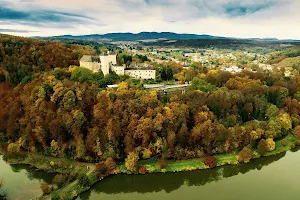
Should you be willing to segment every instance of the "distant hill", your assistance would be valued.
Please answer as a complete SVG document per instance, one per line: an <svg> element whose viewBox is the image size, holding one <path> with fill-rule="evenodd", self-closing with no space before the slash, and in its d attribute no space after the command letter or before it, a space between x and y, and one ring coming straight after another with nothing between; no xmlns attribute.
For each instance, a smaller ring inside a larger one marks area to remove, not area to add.
<svg viewBox="0 0 300 200"><path fill-rule="evenodd" d="M49 38L56 39L72 39L77 40L100 41L104 42L107 41L134 41L155 40L179 40L200 39L225 39L225 37L221 37L208 35L186 34L179 34L171 32L142 32L137 34L133 33L112 33L102 34L82 35L76 36L70 35L54 36Z"/></svg>
<svg viewBox="0 0 300 200"><path fill-rule="evenodd" d="M59 39L57 40L66 39L79 40L99 42L103 42L124 41L140 41L147 42L171 40L208 40L231 39L246 40L265 41L275 41L273 42L280 41L276 38L244 38L246 39L227 37L207 35L205 34L200 35L196 34L180 34L172 32L151 32L131 33L127 32L129 33L113 33L101 34L81 35L77 36L71 35L66 35L56 36L45 38L42 39ZM294 40L290 39L288 40L283 40L281 41L289 42L300 42L300 40Z"/></svg>

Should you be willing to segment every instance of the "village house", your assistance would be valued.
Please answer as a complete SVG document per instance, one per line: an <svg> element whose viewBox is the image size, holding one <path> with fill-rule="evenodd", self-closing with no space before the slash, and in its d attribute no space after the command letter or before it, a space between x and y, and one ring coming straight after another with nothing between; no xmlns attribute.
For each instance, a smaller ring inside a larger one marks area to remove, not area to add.
<svg viewBox="0 0 300 200"><path fill-rule="evenodd" d="M150 65L146 64L137 64L127 67L124 65L122 66L118 66L116 60L116 54L107 52L107 54L98 56L85 55L81 58L80 62L80 66L88 69L94 72L97 72L102 71L105 76L111 72L109 71L113 71L117 74L121 76L127 75L132 78L137 79L155 79L156 77L156 71L154 67Z"/></svg>

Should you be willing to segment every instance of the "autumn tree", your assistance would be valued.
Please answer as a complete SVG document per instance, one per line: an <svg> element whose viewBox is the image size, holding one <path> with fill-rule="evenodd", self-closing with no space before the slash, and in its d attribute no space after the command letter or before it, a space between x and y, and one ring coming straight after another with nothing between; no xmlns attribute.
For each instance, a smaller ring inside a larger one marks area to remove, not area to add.
<svg viewBox="0 0 300 200"><path fill-rule="evenodd" d="M66 175L62 174L59 174L55 176L54 177L52 181L54 185L55 184L59 187L61 187L67 183L68 177Z"/></svg>
<svg viewBox="0 0 300 200"><path fill-rule="evenodd" d="M42 183L41 181L40 187L44 195L47 194L48 194L52 191L52 187L50 186L49 185L47 182L43 181Z"/></svg>
<svg viewBox="0 0 300 200"><path fill-rule="evenodd" d="M294 136L298 139L300 139L300 126L296 126L294 130Z"/></svg>
<svg viewBox="0 0 300 200"><path fill-rule="evenodd" d="M139 157L137 153L135 152L130 152L125 160L125 166L129 171L134 172L137 170Z"/></svg>
<svg viewBox="0 0 300 200"><path fill-rule="evenodd" d="M259 152L262 154L266 153L267 152L273 151L275 148L275 143L272 138L267 138L269 139L264 140L266 139L263 139L259 142L258 147Z"/></svg>
<svg viewBox="0 0 300 200"><path fill-rule="evenodd" d="M205 157L204 160L204 164L210 168L213 168L217 166L217 161L215 157L213 156L207 156L209 157Z"/></svg>
<svg viewBox="0 0 300 200"><path fill-rule="evenodd" d="M249 162L252 158L252 152L251 148L247 146L248 147L244 147L238 154L238 158L239 162L245 162L245 163Z"/></svg>

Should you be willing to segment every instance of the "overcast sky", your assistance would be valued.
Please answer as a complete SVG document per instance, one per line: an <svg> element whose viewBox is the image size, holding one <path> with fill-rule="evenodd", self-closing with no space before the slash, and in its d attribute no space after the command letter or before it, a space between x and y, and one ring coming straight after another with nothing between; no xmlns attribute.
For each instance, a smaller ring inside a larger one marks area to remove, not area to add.
<svg viewBox="0 0 300 200"><path fill-rule="evenodd" d="M257 37L264 37L284 39L300 39L300 0L0 0L0 32L9 34L27 36L46 36L70 34L76 35L101 33L120 32L133 32L135 33L145 31L170 32L185 33L208 34L218 36L227 36L244 38Z"/></svg>

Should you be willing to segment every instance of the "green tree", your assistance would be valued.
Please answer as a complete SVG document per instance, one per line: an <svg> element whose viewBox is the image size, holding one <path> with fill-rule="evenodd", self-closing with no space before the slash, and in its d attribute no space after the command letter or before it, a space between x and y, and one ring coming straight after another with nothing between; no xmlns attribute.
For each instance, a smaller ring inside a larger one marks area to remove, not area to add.
<svg viewBox="0 0 300 200"><path fill-rule="evenodd" d="M196 77L192 80L190 88L194 90L200 90L204 92L212 92L218 90L218 88L214 85L211 84L207 82L203 79L200 79Z"/></svg>
<svg viewBox="0 0 300 200"><path fill-rule="evenodd" d="M72 71L71 76L71 80L82 82L90 82L90 83L94 81L94 76L92 72L88 69L82 67L78 67Z"/></svg>
<svg viewBox="0 0 300 200"><path fill-rule="evenodd" d="M269 119L276 117L278 114L279 110L277 106L272 104L272 105L269 106L267 110L266 115Z"/></svg>
<svg viewBox="0 0 300 200"><path fill-rule="evenodd" d="M173 72L171 68L169 67L163 67L161 70L160 75L161 73L161 79L165 81L169 80L173 80Z"/></svg>
<svg viewBox="0 0 300 200"><path fill-rule="evenodd" d="M84 172L83 174L79 174L78 179L80 185L84 187L86 187L90 186L90 182L88 177Z"/></svg>

